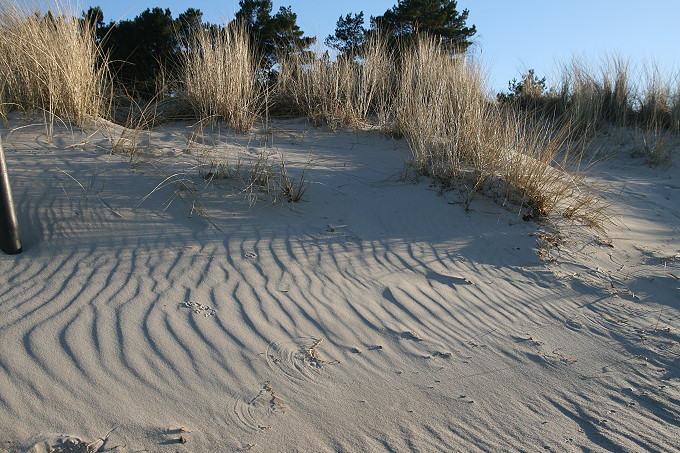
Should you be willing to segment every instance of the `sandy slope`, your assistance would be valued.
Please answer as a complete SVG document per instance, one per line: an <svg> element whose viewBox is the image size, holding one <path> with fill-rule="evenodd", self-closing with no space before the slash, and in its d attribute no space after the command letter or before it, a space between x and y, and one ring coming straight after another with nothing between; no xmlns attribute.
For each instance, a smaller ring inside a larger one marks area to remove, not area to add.
<svg viewBox="0 0 680 453"><path fill-rule="evenodd" d="M58 129L50 142L43 127L14 122L1 128L26 251L17 256L0 255L0 438L8 448L48 451L70 435L91 443L91 451L249 451L674 451L680 447L680 280L680 178L677 165L667 171L645 168L625 151L602 166L602 180L627 204L609 237L563 226L562 236L521 219L521 212L479 198L466 213L453 193L437 194L437 188L400 179L408 152L404 144L372 132L334 133L314 129L301 120L276 123L271 136L259 131L247 136L212 130L190 141L191 125L177 123L137 137L140 152L133 158L107 152L122 130L111 127L83 132ZM205 180L196 166L227 161L235 165L265 149L284 155L294 176L303 169L311 184L302 203L268 202L266 197L250 207L238 184L228 179ZM86 446L66 443L60 446L86 452Z"/></svg>

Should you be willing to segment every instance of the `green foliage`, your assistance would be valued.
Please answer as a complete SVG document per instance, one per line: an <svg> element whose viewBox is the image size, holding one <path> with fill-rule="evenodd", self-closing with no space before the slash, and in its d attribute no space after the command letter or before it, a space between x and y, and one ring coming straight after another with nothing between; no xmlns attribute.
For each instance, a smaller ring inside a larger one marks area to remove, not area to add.
<svg viewBox="0 0 680 453"><path fill-rule="evenodd" d="M518 101L524 99L537 99L544 95L546 91L546 78L544 77L540 79L535 74L534 69L529 69L527 73L523 74L520 81L514 79L508 83L508 93L499 93L497 97L499 101L503 102L508 101Z"/></svg>
<svg viewBox="0 0 680 453"><path fill-rule="evenodd" d="M457 0L400 0L397 5L388 10L381 16L371 18L373 27L379 31L398 38L409 39L417 33L426 33L440 39L443 46L451 52L463 52L473 43L469 40L476 32L476 26L466 27L469 11L466 9L461 12L457 11Z"/></svg>
<svg viewBox="0 0 680 453"><path fill-rule="evenodd" d="M342 15L337 21L334 35L329 35L325 41L326 45L337 50L343 54L349 54L356 52L364 46L366 39L366 35L367 31L364 27L364 15L363 11L358 14L347 14L343 19Z"/></svg>
<svg viewBox="0 0 680 453"><path fill-rule="evenodd" d="M514 79L508 83L508 93L497 93L497 99L500 104L521 110L537 118L542 117L546 119L553 119L564 113L564 106L561 105L559 95L554 89L548 90L545 77L539 78L533 69L529 69L526 73L522 74L520 80Z"/></svg>
<svg viewBox="0 0 680 453"><path fill-rule="evenodd" d="M268 23L271 19L271 12L273 8L272 1L270 0L240 0L239 3L240 9L236 14L236 20L244 23L248 28L251 35L259 37L262 37L266 35L266 28Z"/></svg>
<svg viewBox="0 0 680 453"><path fill-rule="evenodd" d="M144 94L153 94L155 79L166 71L173 68L175 56L178 46L177 36L175 32L176 24L169 9L156 8L147 9L132 20L125 20L118 23L112 23L102 28L104 50L109 53L114 73L125 84Z"/></svg>
<svg viewBox="0 0 680 453"><path fill-rule="evenodd" d="M297 24L297 16L290 7L281 7L277 13L272 15L272 0L239 0L240 9L236 14L236 21L241 22L245 25L252 40L260 49L267 69L271 69L279 60L292 52L307 49L315 42L315 38L305 37L303 32Z"/></svg>

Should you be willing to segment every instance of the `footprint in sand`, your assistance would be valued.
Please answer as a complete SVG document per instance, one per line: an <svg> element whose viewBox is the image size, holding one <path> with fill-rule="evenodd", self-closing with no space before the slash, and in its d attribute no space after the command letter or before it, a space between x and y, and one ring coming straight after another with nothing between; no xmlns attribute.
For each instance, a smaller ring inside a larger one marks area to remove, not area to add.
<svg viewBox="0 0 680 453"><path fill-rule="evenodd" d="M568 328L572 330L581 330L583 327L583 322L582 322L577 318L569 318L571 319L567 319L565 323Z"/></svg>
<svg viewBox="0 0 680 453"><path fill-rule="evenodd" d="M39 442L33 445L28 451L38 453L63 452L84 453L103 451L102 449L108 440L108 435L114 430L110 430L107 434L93 441L87 442L78 437L66 435L53 437ZM117 446L110 450L107 447L106 451L114 451L125 452L124 446ZM8 450L0 449L1 452L19 451L10 446Z"/></svg>
<svg viewBox="0 0 680 453"><path fill-rule="evenodd" d="M323 339L308 337L299 337L290 341L269 343L266 354L267 361L270 367L292 381L309 381L319 384L329 377L331 368L341 362L329 356L327 351L323 351Z"/></svg>
<svg viewBox="0 0 680 453"><path fill-rule="evenodd" d="M437 359L450 359L453 357L453 353L440 345L436 345L423 339L419 334L413 331L406 331L399 334L400 339L420 344L420 350L423 352L419 354L423 358L436 360Z"/></svg>
<svg viewBox="0 0 680 453"><path fill-rule="evenodd" d="M282 399L273 388L269 382L264 382L259 390L233 395L233 402L231 406L231 415L235 420L237 425L250 432L262 432L270 429L274 416L285 413L286 408Z"/></svg>
<svg viewBox="0 0 680 453"><path fill-rule="evenodd" d="M216 315L216 310L206 305L201 304L197 302L186 301L179 305L184 308L188 308L192 310L193 314L202 315L206 317L211 317Z"/></svg>

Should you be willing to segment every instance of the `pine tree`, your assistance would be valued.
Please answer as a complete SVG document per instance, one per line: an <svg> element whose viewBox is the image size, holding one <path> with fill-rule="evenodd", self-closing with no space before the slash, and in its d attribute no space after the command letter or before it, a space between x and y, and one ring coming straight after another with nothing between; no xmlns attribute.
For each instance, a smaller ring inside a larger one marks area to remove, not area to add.
<svg viewBox="0 0 680 453"><path fill-rule="evenodd" d="M272 16L271 13L273 8L271 0L239 0L240 9L236 14L236 21L241 21L247 27L253 41L259 45L268 69L275 65L279 57L294 51L307 49L314 43L315 38L305 37L303 32L297 24L297 16L290 7L281 7L277 13Z"/></svg>
<svg viewBox="0 0 680 453"><path fill-rule="evenodd" d="M166 67L171 62L176 46L174 23L170 10L158 8L147 9L132 20L126 20L109 24L103 31L106 37L103 41L105 50L110 51L110 58L116 74L123 83L135 87L143 92L151 88L154 80Z"/></svg>
<svg viewBox="0 0 680 453"><path fill-rule="evenodd" d="M103 37L101 41L104 49L109 54L112 67L117 79L129 88L133 88L138 95L154 96L156 79L164 74L171 74L175 67L182 38L186 39L191 32L203 26L201 10L190 8L180 14L177 20L173 19L170 9L157 8L147 9L133 19L101 26L103 19L102 9L96 7L84 14L85 19L101 24L97 30L98 36Z"/></svg>
<svg viewBox="0 0 680 453"><path fill-rule="evenodd" d="M454 52L463 52L473 43L469 40L476 32L476 26L466 27L469 11L466 9L459 13L457 9L457 0L400 0L397 5L387 11L381 16L371 18L374 27L386 34L401 38L408 38L419 32L424 32L440 38L444 44Z"/></svg>
<svg viewBox="0 0 680 453"><path fill-rule="evenodd" d="M271 19L271 14L273 7L271 0L240 0L239 3L240 9L236 14L236 20L245 24L248 28L252 36L259 39L262 38L265 33L265 29L268 23Z"/></svg>
<svg viewBox="0 0 680 453"><path fill-rule="evenodd" d="M324 42L328 46L336 49L343 54L349 54L357 51L364 45L366 37L366 30L363 25L364 23L364 14L363 11L358 14L347 14L343 19L342 15L337 22L334 35L329 35Z"/></svg>
<svg viewBox="0 0 680 453"><path fill-rule="evenodd" d="M188 8L185 12L181 13L176 20L177 37L180 42L183 43L187 42L193 35L201 30L204 26L202 19L204 14L198 9L192 8Z"/></svg>

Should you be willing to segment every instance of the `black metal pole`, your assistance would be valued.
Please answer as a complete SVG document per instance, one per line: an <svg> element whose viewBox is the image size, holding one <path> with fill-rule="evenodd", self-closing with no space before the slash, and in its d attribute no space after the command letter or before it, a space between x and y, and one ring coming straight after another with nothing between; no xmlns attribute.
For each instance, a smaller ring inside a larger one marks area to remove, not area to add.
<svg viewBox="0 0 680 453"><path fill-rule="evenodd" d="M1 140L0 138L0 249L8 254L19 254L22 250L19 232L19 228L14 206L9 180L9 176Z"/></svg>

